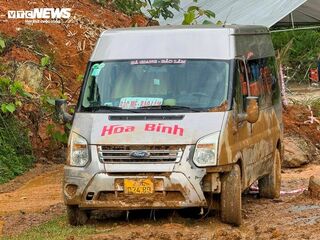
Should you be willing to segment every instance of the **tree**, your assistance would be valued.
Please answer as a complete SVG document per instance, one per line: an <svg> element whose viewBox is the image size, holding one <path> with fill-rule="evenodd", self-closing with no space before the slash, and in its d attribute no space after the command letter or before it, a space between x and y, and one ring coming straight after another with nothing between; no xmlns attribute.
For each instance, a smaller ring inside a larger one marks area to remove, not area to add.
<svg viewBox="0 0 320 240"><path fill-rule="evenodd" d="M165 19L172 18L174 17L174 11L183 12L184 18L182 24L187 25L197 24L200 17L204 16L206 19L201 24L212 24L211 19L215 17L215 13L210 10L203 9L197 5L198 0L193 0L194 5L193 5L186 9L181 8L181 0L153 0L155 1L147 0L113 0L116 7L121 11L129 15L140 13L142 8L146 8L149 15L149 21L157 20L161 17ZM217 22L218 24L221 22Z"/></svg>

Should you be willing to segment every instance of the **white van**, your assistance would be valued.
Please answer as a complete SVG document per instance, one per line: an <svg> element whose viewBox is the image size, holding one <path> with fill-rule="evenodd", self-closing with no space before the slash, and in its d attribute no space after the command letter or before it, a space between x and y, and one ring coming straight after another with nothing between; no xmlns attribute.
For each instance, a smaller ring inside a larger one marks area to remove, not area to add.
<svg viewBox="0 0 320 240"><path fill-rule="evenodd" d="M87 68L81 93L74 116L68 147L68 157L64 172L63 192L70 224L75 225L85 224L92 210L175 209L197 207L207 209L219 207L222 221L237 225L241 225L241 193L258 179L261 197L274 198L279 196L280 188L280 173L282 152L283 128L281 113L280 88L276 69L274 51L270 35L267 28L259 26L202 26L175 26L144 28L116 29L103 32L98 41ZM65 111L65 101L57 100L57 106L65 119L71 118Z"/></svg>

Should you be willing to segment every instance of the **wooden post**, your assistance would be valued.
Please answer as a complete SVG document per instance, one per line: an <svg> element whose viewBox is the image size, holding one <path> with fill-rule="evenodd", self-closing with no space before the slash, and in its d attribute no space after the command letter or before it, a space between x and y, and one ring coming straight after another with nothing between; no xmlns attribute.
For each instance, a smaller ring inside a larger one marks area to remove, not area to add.
<svg viewBox="0 0 320 240"><path fill-rule="evenodd" d="M281 88L282 104L286 107L288 104L288 100L286 95L285 80L284 82L283 66L281 62L280 64L280 74Z"/></svg>

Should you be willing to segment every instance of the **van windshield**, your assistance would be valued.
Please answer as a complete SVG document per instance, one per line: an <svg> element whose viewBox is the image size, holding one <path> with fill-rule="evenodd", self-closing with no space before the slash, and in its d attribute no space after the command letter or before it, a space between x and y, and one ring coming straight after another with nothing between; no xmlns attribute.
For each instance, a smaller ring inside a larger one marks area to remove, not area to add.
<svg viewBox="0 0 320 240"><path fill-rule="evenodd" d="M143 60L114 61L96 62L92 64L89 70L81 98L81 111L110 111L135 110L135 112L157 110L207 111L218 108L222 111L221 106L226 106L228 84L229 80L229 62L220 60L198 60L176 59L153 59Z"/></svg>

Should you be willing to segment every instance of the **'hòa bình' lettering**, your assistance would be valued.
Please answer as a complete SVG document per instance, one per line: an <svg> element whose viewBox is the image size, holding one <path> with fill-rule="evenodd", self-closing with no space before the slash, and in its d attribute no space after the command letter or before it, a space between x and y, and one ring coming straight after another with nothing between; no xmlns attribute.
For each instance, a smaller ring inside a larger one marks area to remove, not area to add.
<svg viewBox="0 0 320 240"><path fill-rule="evenodd" d="M146 124L145 127L145 131L155 132L159 132L163 133L176 135L183 136L184 132L184 129L180 127L178 126L180 125L168 126L164 125L159 123L160 124Z"/></svg>
<svg viewBox="0 0 320 240"><path fill-rule="evenodd" d="M101 136L116 134L132 132L136 129L135 128L134 126L125 126L115 125L111 125L109 126L104 126L101 133Z"/></svg>
<svg viewBox="0 0 320 240"><path fill-rule="evenodd" d="M172 126L165 125L160 123L156 124L146 123L142 131L149 132L153 132L165 134L169 134L183 136L184 134L184 128L183 128L176 124ZM108 135L118 134L125 133L131 133L135 131L137 127L133 126L127 126L115 125L111 125L109 126L103 126L101 133L101 137Z"/></svg>

